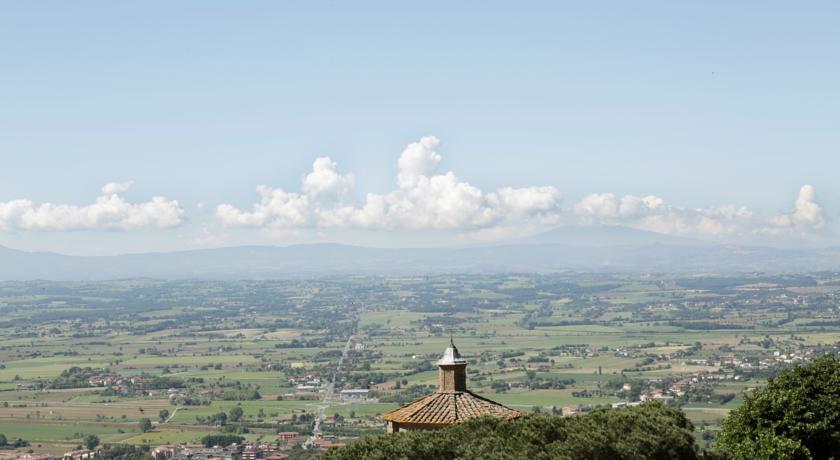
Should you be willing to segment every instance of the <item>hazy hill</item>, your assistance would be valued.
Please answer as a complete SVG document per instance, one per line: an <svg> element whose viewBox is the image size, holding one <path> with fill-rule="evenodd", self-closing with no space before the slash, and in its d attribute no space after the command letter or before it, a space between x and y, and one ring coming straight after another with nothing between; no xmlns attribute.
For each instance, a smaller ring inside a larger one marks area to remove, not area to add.
<svg viewBox="0 0 840 460"><path fill-rule="evenodd" d="M840 248L792 249L718 245L617 227L561 228L544 234L499 245L461 248L417 248L395 249L373 248L333 244L234 247L173 252L91 257L70 256L44 252L26 252L0 247L0 280L54 279L59 280L111 279L136 277L248 279L306 277L346 274L476 273L586 271L651 272L742 272L746 271L795 272L840 269Z"/></svg>
<svg viewBox="0 0 840 460"><path fill-rule="evenodd" d="M534 244L566 244L578 246L619 246L661 244L682 245L703 245L708 244L698 240L619 226L607 225L593 225L589 226L562 226L540 234L518 240L517 243Z"/></svg>

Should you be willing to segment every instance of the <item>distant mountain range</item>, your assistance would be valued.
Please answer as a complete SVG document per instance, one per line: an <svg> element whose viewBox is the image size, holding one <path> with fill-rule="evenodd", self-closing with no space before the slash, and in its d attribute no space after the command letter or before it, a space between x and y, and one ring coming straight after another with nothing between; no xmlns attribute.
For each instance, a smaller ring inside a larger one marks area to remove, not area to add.
<svg viewBox="0 0 840 460"><path fill-rule="evenodd" d="M708 244L699 240L624 227L611 225L591 225L589 226L569 226L559 227L546 232L522 239L516 240L512 243L539 244L563 244L577 246L594 247L627 246L657 244L680 245L704 245Z"/></svg>
<svg viewBox="0 0 840 460"><path fill-rule="evenodd" d="M699 272L724 273L760 271L767 272L808 272L840 269L840 247L797 249L783 249L771 247L720 245L621 227L593 226L589 227L562 227L540 235L495 245L458 248L415 248L393 249L361 247L336 244L314 244L286 246L247 246L160 253L131 254L112 256L70 256L47 252L24 252L0 246L0 280L96 280L145 277L167 279L255 279L312 277L351 274L374 275L464 273L554 272L567 271L596 272Z"/></svg>

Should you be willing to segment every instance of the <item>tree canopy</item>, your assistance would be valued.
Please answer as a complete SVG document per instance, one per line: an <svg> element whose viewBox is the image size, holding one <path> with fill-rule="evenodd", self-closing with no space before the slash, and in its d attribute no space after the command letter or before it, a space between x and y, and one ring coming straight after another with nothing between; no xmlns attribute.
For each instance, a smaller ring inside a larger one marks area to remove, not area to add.
<svg viewBox="0 0 840 460"><path fill-rule="evenodd" d="M138 423L139 428L141 432L145 433L151 431L153 428L151 421L149 418L141 418Z"/></svg>
<svg viewBox="0 0 840 460"><path fill-rule="evenodd" d="M782 371L768 382L767 387L746 397L742 405L731 412L725 420L717 444L734 459L809 459L820 460L840 457L840 361L833 357L823 356L806 365L792 367Z"/></svg>
<svg viewBox="0 0 840 460"><path fill-rule="evenodd" d="M84 444L86 448L91 450L95 448L99 445L100 441L99 437L94 434L90 434L84 437Z"/></svg>
<svg viewBox="0 0 840 460"><path fill-rule="evenodd" d="M127 444L105 444L96 456L97 460L152 460L153 458L150 452L150 445L142 445L138 446Z"/></svg>
<svg viewBox="0 0 840 460"><path fill-rule="evenodd" d="M233 422L238 422L242 417L244 413L243 409L239 406L234 406L229 412L228 420L229 420Z"/></svg>
<svg viewBox="0 0 840 460"><path fill-rule="evenodd" d="M20 438L12 439L14 440L9 440L5 435L0 433L0 449L11 448L16 448L29 446L29 442L24 440Z"/></svg>
<svg viewBox="0 0 840 460"><path fill-rule="evenodd" d="M341 449L329 451L324 458L333 460L354 459L378 460L393 459L417 460L424 459L473 459L478 458L494 460L527 458L531 460L554 459L608 459L612 460L631 459L696 459L700 457L692 434L693 426L681 411L656 403L648 403L639 406L621 409L597 409L583 416L562 418L550 415L530 415L509 422L487 417L473 419L461 424L449 426L437 431L411 431L363 438Z"/></svg>
<svg viewBox="0 0 840 460"><path fill-rule="evenodd" d="M222 446L223 447L228 446L232 444L237 444L243 442L245 438L234 434L211 434L204 436L201 440L202 444L206 447Z"/></svg>

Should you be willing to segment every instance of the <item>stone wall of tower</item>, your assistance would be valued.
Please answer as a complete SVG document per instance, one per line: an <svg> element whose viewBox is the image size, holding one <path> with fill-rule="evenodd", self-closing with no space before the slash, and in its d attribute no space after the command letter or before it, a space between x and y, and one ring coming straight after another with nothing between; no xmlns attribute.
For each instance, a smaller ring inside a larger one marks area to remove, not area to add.
<svg viewBox="0 0 840 460"><path fill-rule="evenodd" d="M461 392L466 391L466 363L462 364L446 365L439 365L439 392Z"/></svg>

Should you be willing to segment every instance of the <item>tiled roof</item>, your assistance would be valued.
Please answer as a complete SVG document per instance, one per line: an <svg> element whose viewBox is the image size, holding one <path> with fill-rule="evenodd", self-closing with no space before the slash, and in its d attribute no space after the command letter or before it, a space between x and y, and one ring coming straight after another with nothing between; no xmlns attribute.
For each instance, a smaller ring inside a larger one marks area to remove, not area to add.
<svg viewBox="0 0 840 460"><path fill-rule="evenodd" d="M471 418L487 415L504 419L511 419L519 417L522 413L504 406L488 399L483 398L468 391L463 392L436 392L401 407L388 412L383 415L384 420L400 423L412 424L450 424L459 423Z"/></svg>

